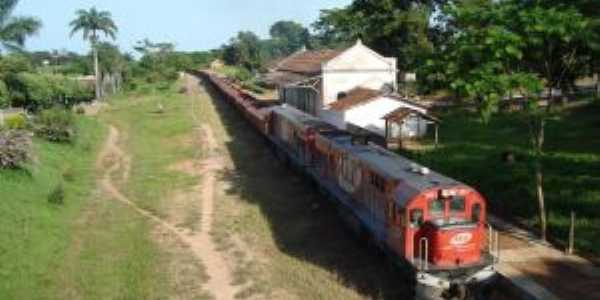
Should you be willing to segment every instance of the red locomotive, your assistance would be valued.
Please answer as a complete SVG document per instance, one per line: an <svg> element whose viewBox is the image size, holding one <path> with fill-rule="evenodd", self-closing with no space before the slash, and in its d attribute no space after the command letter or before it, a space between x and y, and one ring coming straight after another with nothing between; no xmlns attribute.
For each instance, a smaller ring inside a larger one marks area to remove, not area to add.
<svg viewBox="0 0 600 300"><path fill-rule="evenodd" d="M254 99L234 88L212 74L204 72L203 77L216 86L271 143L277 151L279 157L288 161L312 179L337 205L349 225L358 233L366 236L398 263L415 271L417 282L417 294L422 298L435 299L464 298L468 289L479 288L492 279L495 274L492 258L485 250L486 222L486 204L484 198L474 189L462 183L433 171L376 145L357 142L351 134L286 105L260 107Z"/></svg>

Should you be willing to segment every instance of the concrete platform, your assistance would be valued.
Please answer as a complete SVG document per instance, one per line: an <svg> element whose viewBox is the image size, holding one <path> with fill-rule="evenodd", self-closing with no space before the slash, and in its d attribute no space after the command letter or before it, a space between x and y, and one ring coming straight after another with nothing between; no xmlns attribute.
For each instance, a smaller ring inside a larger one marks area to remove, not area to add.
<svg viewBox="0 0 600 300"><path fill-rule="evenodd" d="M574 255L566 255L561 251L554 248L549 244L541 241L531 234L494 217L490 217L490 223L499 232L500 248L498 268L499 273L516 287L520 289L522 299L540 299L548 300L563 299L567 300L574 299L582 299L589 300L600 299L600 269L584 258Z"/></svg>

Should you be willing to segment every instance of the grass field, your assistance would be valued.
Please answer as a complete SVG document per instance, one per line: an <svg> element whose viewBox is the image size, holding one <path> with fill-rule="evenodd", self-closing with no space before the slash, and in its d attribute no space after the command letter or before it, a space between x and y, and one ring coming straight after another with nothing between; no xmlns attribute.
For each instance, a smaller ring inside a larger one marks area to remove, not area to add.
<svg viewBox="0 0 600 300"><path fill-rule="evenodd" d="M96 186L102 172L96 168L96 158L105 138L108 125L117 126L123 139L121 145L131 161L130 170L119 170L112 175L122 191L140 206L167 219L171 218L170 203L176 193L188 190L199 178L168 168L173 164L202 154L195 142L197 121L191 113L190 99L178 93L175 86L168 91L127 93L109 99L110 106L97 117L78 117L78 137L73 145L59 145L35 139L36 161L25 171L0 171L0 279L0 299L163 299L171 297L183 299L207 299L211 297L201 288L207 277L202 266L179 241L121 203L110 197ZM59 182L63 182L66 190L65 206L48 205L46 198ZM198 221L198 208L191 205L185 209L178 226L193 228ZM163 108L162 113L157 112L160 102Z"/></svg>
<svg viewBox="0 0 600 300"><path fill-rule="evenodd" d="M86 117L77 117L78 136L74 144L54 144L35 138L35 150L36 160L25 170L17 171L5 170L0 172L0 299L46 299L60 290L61 273L57 271L63 262L72 240L71 227L83 207L87 205L95 187L95 177L94 163L98 147L102 141L105 134L105 128L96 120ZM64 205L52 205L47 202L47 195L63 181L66 193Z"/></svg>
<svg viewBox="0 0 600 300"><path fill-rule="evenodd" d="M518 114L505 114L497 116L488 124L482 124L477 115L463 111L444 113L440 136L441 145L436 149L403 153L442 173L466 182L481 191L492 203L493 211L504 216L513 217L535 228L537 221L537 206L532 159L529 150L528 129ZM546 130L545 156L543 162L545 195L549 218L549 233L551 237L563 242L568 238L568 231L571 209L577 213L576 236L576 246L578 250L598 255L600 240L600 212L597 208L600 203L600 122L600 105L589 104L566 109L559 112L548 122ZM502 162L502 154L505 150L516 153L516 163L510 164Z"/></svg>
<svg viewBox="0 0 600 300"><path fill-rule="evenodd" d="M101 195L99 201L95 201L88 207L89 213L83 213L83 225L76 229L81 240L70 258L70 273L80 274L65 284L73 291L66 298L93 299L165 299L171 297L185 299L206 299L210 297L202 289L202 284L206 277L202 266L177 239L134 211L115 200ZM117 96L110 100L110 106L98 116L103 123L110 124L118 128L121 136L120 146L128 156L131 166L124 166L129 170L120 170L113 175L113 180L127 197L141 207L167 220L171 218L170 203L176 193L190 188L198 179L170 169L171 165L199 154L197 148L185 141L195 138L195 124L190 111L190 104L186 96L177 93L175 87L169 90L148 94L129 93ZM193 217L197 215L197 208L191 205L185 212ZM191 226L199 220L193 220L181 226Z"/></svg>

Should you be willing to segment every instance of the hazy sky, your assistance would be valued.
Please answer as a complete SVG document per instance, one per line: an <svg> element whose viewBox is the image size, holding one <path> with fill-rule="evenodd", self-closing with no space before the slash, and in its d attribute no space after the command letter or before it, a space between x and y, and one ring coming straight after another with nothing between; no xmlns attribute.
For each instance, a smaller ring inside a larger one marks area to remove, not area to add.
<svg viewBox="0 0 600 300"><path fill-rule="evenodd" d="M226 42L240 30L250 30L264 37L268 35L269 26L280 19L292 20L308 25L317 19L320 9L339 7L349 4L350 0L196 0L66 0L20 0L14 15L28 15L38 17L43 23L43 27L39 35L27 40L27 50L65 49L79 52L88 51L88 45L82 41L80 36L69 37L68 23L74 18L74 13L77 9L95 6L99 9L111 11L115 21L120 28L117 43L125 50L130 51L133 43L146 37L154 41L174 42L179 50L204 50L218 47Z"/></svg>

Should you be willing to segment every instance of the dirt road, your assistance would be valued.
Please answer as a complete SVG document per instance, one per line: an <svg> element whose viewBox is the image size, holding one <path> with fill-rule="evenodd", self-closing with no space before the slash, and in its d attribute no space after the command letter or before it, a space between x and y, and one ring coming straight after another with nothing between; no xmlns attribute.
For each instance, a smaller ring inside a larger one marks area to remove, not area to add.
<svg viewBox="0 0 600 300"><path fill-rule="evenodd" d="M199 231L194 232L188 229L180 228L173 224L149 211L142 208L122 193L117 187L114 180L127 180L130 167L131 157L120 148L121 132L115 127L111 125L109 134L97 161L97 166L103 173L99 183L101 187L109 196L134 210L139 214L147 218L175 236L190 249L194 255L205 267L210 278L204 287L217 299L233 299L237 291L235 287L231 285L232 275L226 261L217 250L210 234L213 222L213 213L215 186L215 171L220 170L223 166L222 160L217 153L217 144L210 127L202 124L202 133L208 152L207 158L196 164L202 167L198 170L202 175L202 179L199 185L201 193L196 200L201 202L201 227Z"/></svg>

